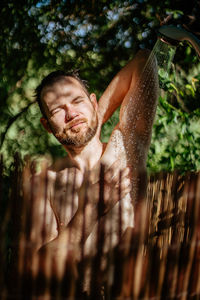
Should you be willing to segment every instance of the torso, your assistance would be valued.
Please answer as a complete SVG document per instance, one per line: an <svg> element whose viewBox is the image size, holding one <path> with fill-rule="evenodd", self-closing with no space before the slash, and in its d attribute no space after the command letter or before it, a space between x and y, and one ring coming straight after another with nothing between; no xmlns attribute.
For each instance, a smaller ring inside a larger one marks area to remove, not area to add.
<svg viewBox="0 0 200 300"><path fill-rule="evenodd" d="M48 190L49 194L50 204L53 210L56 219L58 232L62 230L68 223L76 212L78 205L78 199L77 192L83 181L83 173L75 167L70 166L66 158L58 162L54 168L54 170L50 170L48 173L50 180L50 185ZM119 219L121 217L122 232L128 227L133 225L133 207L131 201L130 195L127 195L120 203L120 208L123 215L119 217L119 204L118 202L112 210L106 215L104 217L105 224L109 229L109 222L112 222L112 227L113 243L116 244L118 239L119 225ZM100 162L92 169L99 168L100 163L104 164L107 167L111 166L117 159L120 163L120 168L123 169L126 165L126 157L124 148L122 134L116 127L108 143L104 145L104 150ZM93 233L86 244L86 251L89 252L96 234L97 227L93 229ZM58 167L64 165L64 169Z"/></svg>

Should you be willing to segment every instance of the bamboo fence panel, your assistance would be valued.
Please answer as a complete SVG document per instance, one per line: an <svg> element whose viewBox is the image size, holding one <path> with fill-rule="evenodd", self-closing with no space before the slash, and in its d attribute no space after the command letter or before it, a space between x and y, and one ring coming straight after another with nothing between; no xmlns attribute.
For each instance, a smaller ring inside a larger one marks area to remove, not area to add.
<svg viewBox="0 0 200 300"><path fill-rule="evenodd" d="M141 228L139 233L131 230L124 240L120 225L118 232L119 247L111 248L105 264L103 252L106 235L106 225L99 221L97 231L96 246L97 252L89 258L84 258L84 247L82 243L81 250L82 262L78 266L78 277L70 276L74 271L70 264L66 263L64 275L59 278L54 274L51 259L46 252L45 259L35 260L33 255L31 235L35 234L41 242L45 241L47 230L45 226L47 193L48 180L46 171L44 171L39 193L35 187L35 165L28 160L24 169L22 167L17 154L10 177L5 176L3 170L3 158L0 162L0 205L1 209L0 218L1 223L0 240L0 299L147 299L200 299L200 172L181 175L179 172L154 174L149 177L147 195L146 199L141 199L142 210L135 210L135 216L139 213ZM41 195L44 200L44 211L43 220L39 220L38 216L32 216ZM39 231L33 230L35 220L42 224ZM86 280L89 292L82 292L83 284ZM103 172L100 179L101 191L103 188ZM106 272L102 274L101 269L102 265L106 265ZM121 220L121 208L119 204L119 220ZM84 239L85 230L83 223L82 235ZM30 262L35 265L30 272ZM72 213L75 208L72 200ZM45 272L39 271L42 265ZM149 224L147 230L143 224ZM100 198L104 195L100 191ZM110 225L112 230L112 219Z"/></svg>

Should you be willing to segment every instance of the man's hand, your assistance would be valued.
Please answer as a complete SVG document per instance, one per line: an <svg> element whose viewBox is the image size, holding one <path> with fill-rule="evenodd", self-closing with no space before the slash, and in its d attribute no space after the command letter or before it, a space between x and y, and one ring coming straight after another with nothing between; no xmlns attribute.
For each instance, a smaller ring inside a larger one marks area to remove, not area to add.
<svg viewBox="0 0 200 300"><path fill-rule="evenodd" d="M107 167L104 165L100 165L99 169L94 171L86 172L83 183L79 191L79 209L87 208L89 206L92 208L98 207L99 211L98 215L102 216L108 212L117 202L121 200L131 191L130 172L130 168L128 167L123 170L119 168L119 162L115 161L111 166Z"/></svg>

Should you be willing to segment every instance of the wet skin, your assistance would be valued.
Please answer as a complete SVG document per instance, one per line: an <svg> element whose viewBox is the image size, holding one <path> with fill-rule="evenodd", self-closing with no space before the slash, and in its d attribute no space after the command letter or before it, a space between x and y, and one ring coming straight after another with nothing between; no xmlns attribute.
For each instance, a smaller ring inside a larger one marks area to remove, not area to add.
<svg viewBox="0 0 200 300"><path fill-rule="evenodd" d="M63 231L57 236L56 228L49 238L57 237L45 247L60 259L56 262L62 267L66 258L66 248L63 252L61 245L68 240L69 229L73 234L73 247L78 248L81 240L82 216L80 190L84 181L86 171L95 172L102 162L106 167L107 177L111 178L118 175L121 169L126 172L121 183L124 187L122 215L122 232L124 233L128 227L133 226L133 203L138 203L141 210L144 202L138 201L145 198L146 188L146 161L151 135L152 126L155 113L158 85L156 73L156 62L152 57L141 78L141 72L149 59L149 52L144 51L137 54L135 58L131 61L117 74L103 94L98 103L95 94L88 96L83 88L75 78L64 78L51 86L44 88L41 94L46 117L41 119L42 125L62 143L68 154L65 158L56 161L49 169L48 175L50 185L55 187L54 191L49 187L49 193L53 192L53 202L49 201L52 207L57 218L58 229L62 223ZM99 138L102 124L106 122L119 105L121 105L119 123L113 131L107 145L103 146ZM86 217L87 237L91 234L98 220L94 212L96 206L95 197L88 204ZM110 220L112 215L108 214L113 211L112 218L114 228L118 228L118 204L111 193L108 198L112 201L107 201L105 209L106 214L104 218ZM64 212L68 212L72 202L63 204L63 209L59 210L59 204L65 193L73 190L74 176L76 174L75 187L74 212L66 216ZM116 179L107 183L110 191L116 190L120 180ZM88 139L87 135L89 128L95 129L98 120L98 126L94 135ZM99 182L95 177L90 182L93 189L90 194L95 196L95 182ZM78 142L77 146L68 144L64 140L69 138ZM136 232L140 226L140 221L136 218L134 224ZM80 253L74 253L74 259L80 260ZM144 83L146 89L142 88ZM116 161L118 163L112 168ZM89 245L89 252L92 250Z"/></svg>
<svg viewBox="0 0 200 300"><path fill-rule="evenodd" d="M73 78L64 77L51 86L45 87L42 92L41 97L43 101L44 110L46 114L46 121L43 117L42 122L46 127L48 131L53 133L58 140L63 144L67 146L73 145L77 147L85 146L88 142L94 135L98 124L97 113L97 107L96 98L94 94L88 96L78 81Z"/></svg>
<svg viewBox="0 0 200 300"><path fill-rule="evenodd" d="M93 137L85 144L76 147L72 145L63 145L68 153L67 157L56 162L51 168L51 176L59 178L58 172L65 173L66 168L68 176L61 176L63 184L76 170L77 184L77 191L82 184L85 170L93 170L98 169L100 162L110 167L115 161L119 160L118 171L129 166L131 170L131 180L132 186L131 197L132 203L138 199L144 197L146 191L145 186L146 158L150 142L151 132L155 111L158 87L156 71L156 63L153 57L149 62L149 51L140 51L133 60L128 63L115 77L103 94L98 104L94 93L88 96L79 82L73 78L66 77L50 86L44 88L41 95L47 119L42 118L41 122L48 131L53 133L58 139L67 137L72 137L79 140L87 135L88 128L95 127L95 121L97 117L99 121L97 130ZM109 141L104 149L99 137L102 124L107 121L116 108L121 103L120 118L120 122L113 131ZM141 72L148 61L149 63L141 78ZM57 185L61 188L61 182ZM145 83L146 89L142 88Z"/></svg>

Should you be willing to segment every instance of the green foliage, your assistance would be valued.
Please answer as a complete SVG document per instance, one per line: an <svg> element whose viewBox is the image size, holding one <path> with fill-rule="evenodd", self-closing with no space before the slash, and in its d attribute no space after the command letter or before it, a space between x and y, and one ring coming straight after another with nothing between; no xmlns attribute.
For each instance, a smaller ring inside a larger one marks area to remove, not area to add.
<svg viewBox="0 0 200 300"><path fill-rule="evenodd" d="M165 98L160 97L157 111L156 120L154 126L151 145L149 153L148 166L150 171L155 171L166 170L173 171L174 169L178 169L184 171L188 170L195 171L200 169L200 163L199 159L200 151L200 109L197 110L191 114L181 112L170 105Z"/></svg>
<svg viewBox="0 0 200 300"><path fill-rule="evenodd" d="M34 90L44 76L56 69L79 69L80 75L89 82L91 92L95 92L99 98L112 78L134 55L139 48L147 48L152 49L157 40L156 31L162 22L171 19L172 23L189 25L187 18L191 14L196 17L195 12L199 12L198 7L192 13L192 7L187 8L177 1L167 0L162 1L154 0L119 1L114 0L106 1L47 1L3 0L1 4L0 35L1 50L0 55L1 74L0 87L0 95L1 121L0 132L2 145L1 150L8 169L13 160L14 154L17 150L22 157L30 155L35 157L48 154L54 158L66 154L54 138L46 133L40 124L39 120L41 115L34 101ZM198 126L199 118L199 82L200 66L195 53L189 45L185 44L177 49L174 60L174 70L163 78L161 71L160 78L162 89L166 94L161 93L148 161L149 170L168 169L179 168L183 170L199 168L198 162L199 136ZM118 111L103 127L102 140L107 141L112 129L118 121ZM197 28L192 28L198 33Z"/></svg>
<svg viewBox="0 0 200 300"><path fill-rule="evenodd" d="M148 167L150 171L157 171L164 170L173 171L174 169L178 169L184 172L188 170L192 171L196 171L200 169L200 163L199 159L200 155L200 110L198 101L199 97L199 84L200 76L198 74L200 66L200 62L194 67L192 67L188 75L184 74L180 77L180 66L178 66L179 73L177 74L175 66L173 64L173 72L165 74L161 68L159 73L162 89L159 99L156 117L152 135L152 140L148 158Z"/></svg>

